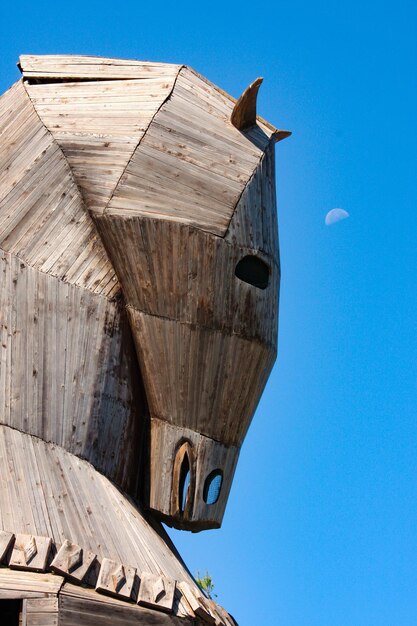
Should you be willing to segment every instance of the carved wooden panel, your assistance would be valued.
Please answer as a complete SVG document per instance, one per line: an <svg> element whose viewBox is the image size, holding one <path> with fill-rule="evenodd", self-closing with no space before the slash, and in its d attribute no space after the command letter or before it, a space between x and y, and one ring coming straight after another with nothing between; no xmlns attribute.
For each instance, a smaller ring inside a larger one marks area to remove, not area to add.
<svg viewBox="0 0 417 626"><path fill-rule="evenodd" d="M25 534L17 534L15 540L9 566L13 569L22 569L35 572L44 572L47 567L49 554L52 542L51 538L48 538Z"/></svg>
<svg viewBox="0 0 417 626"><path fill-rule="evenodd" d="M65 577L74 582L81 582L83 581L96 558L95 554L89 551L85 551L82 547L67 540L65 540L51 564L52 571L65 576Z"/></svg>
<svg viewBox="0 0 417 626"><path fill-rule="evenodd" d="M119 562L104 558L102 562L96 588L99 592L111 595L129 598L131 597L135 580L136 568L126 566Z"/></svg>
<svg viewBox="0 0 417 626"><path fill-rule="evenodd" d="M175 581L162 576L154 575L144 572L141 576L138 600L138 604L163 611L168 613L172 612L174 599L175 587Z"/></svg>

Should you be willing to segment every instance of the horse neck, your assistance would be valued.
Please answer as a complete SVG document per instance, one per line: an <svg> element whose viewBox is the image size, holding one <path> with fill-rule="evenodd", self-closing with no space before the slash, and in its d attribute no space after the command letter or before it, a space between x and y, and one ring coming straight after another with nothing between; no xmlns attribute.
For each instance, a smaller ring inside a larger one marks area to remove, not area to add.
<svg viewBox="0 0 417 626"><path fill-rule="evenodd" d="M61 149L37 116L22 84L17 84L1 98L2 118L1 130L6 145L11 145L10 162L20 166L4 170L0 195L0 257L2 266L0 290L1 305L0 416L1 423L58 445L88 461L123 488L132 493L136 493L142 424L146 410L141 394L140 376L116 275ZM16 112L20 113L21 125L16 129Z"/></svg>

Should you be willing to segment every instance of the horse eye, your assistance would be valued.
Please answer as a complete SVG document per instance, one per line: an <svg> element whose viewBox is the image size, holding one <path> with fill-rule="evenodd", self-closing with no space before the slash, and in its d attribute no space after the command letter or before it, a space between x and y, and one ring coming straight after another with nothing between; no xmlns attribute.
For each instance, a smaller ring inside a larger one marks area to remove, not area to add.
<svg viewBox="0 0 417 626"><path fill-rule="evenodd" d="M267 264L258 257L253 255L247 255L238 262L235 269L235 274L237 278L260 289L264 289L268 286L270 270Z"/></svg>

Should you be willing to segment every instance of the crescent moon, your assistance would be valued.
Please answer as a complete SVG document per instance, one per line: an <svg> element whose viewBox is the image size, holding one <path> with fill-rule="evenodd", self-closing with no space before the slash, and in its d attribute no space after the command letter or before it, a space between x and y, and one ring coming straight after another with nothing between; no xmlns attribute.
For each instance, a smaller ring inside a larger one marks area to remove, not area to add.
<svg viewBox="0 0 417 626"><path fill-rule="evenodd" d="M349 213L345 210L340 208L334 208L327 213L325 217L325 224L328 226L345 219L349 217Z"/></svg>

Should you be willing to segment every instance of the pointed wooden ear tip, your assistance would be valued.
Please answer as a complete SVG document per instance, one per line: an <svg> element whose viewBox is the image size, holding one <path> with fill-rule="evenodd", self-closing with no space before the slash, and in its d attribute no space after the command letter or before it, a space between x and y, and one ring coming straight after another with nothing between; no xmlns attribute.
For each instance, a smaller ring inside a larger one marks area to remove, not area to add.
<svg viewBox="0 0 417 626"><path fill-rule="evenodd" d="M231 123L239 130L243 130L256 124L256 101L259 88L263 81L263 77L258 77L243 93L235 105L231 117Z"/></svg>
<svg viewBox="0 0 417 626"><path fill-rule="evenodd" d="M281 141L282 140L290 136L291 136L292 132L291 131L283 130L279 130L277 129L273 134L273 138L275 142Z"/></svg>

